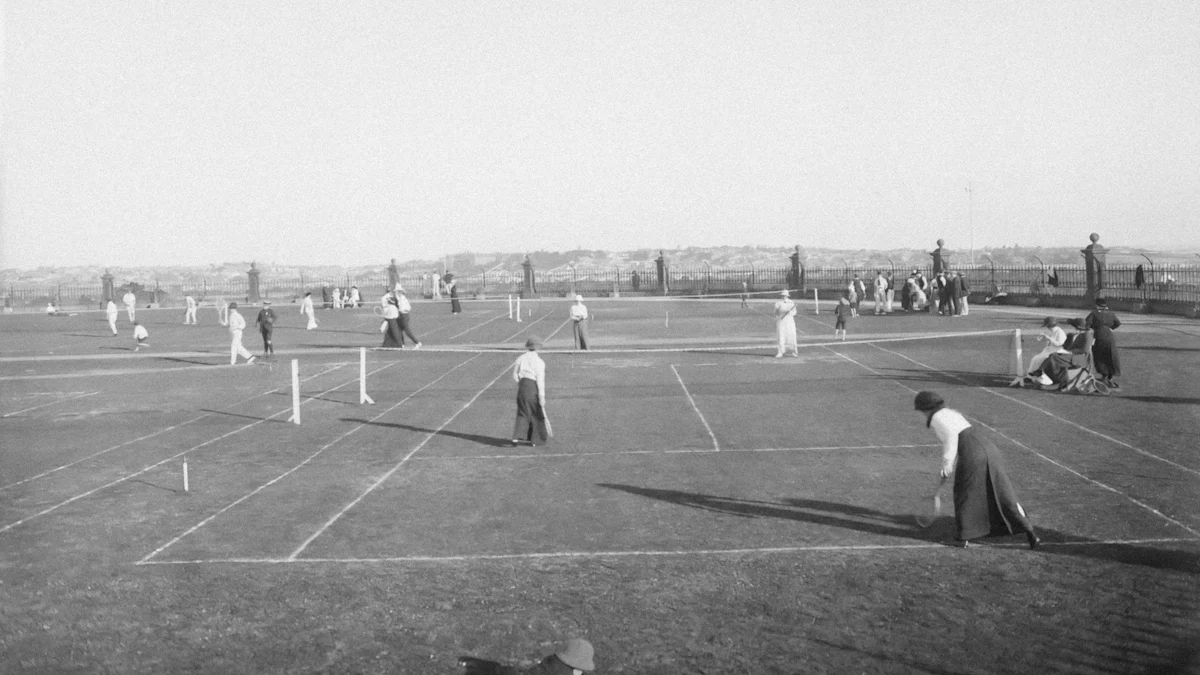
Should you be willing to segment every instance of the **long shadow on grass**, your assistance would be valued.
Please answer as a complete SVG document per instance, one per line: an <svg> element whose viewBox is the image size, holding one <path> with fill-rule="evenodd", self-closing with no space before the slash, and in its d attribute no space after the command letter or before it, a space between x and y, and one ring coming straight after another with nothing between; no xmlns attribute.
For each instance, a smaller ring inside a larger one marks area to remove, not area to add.
<svg viewBox="0 0 1200 675"><path fill-rule="evenodd" d="M289 424L292 423L285 418L280 417L270 418L241 414L218 410L210 409L201 409L202 412L213 414L222 415L259 421L266 421L276 423L282 423Z"/></svg>
<svg viewBox="0 0 1200 675"><path fill-rule="evenodd" d="M438 430L397 423L387 423L351 418L341 418L340 421L399 429L442 436L457 438L492 447L511 447L513 443L508 439L498 438L445 430Z"/></svg>
<svg viewBox="0 0 1200 675"><path fill-rule="evenodd" d="M776 518L834 526L875 534L904 537L926 541L938 539L933 532L916 528L912 523L912 514L896 515L854 505L807 499L789 499L778 502L740 499L687 492L614 484L602 483L598 486L684 506L750 518Z"/></svg>
<svg viewBox="0 0 1200 675"><path fill-rule="evenodd" d="M1121 399L1153 403L1183 404L1188 405L1200 405L1200 398L1194 397L1179 397L1157 396L1127 396L1118 394Z"/></svg>
<svg viewBox="0 0 1200 675"><path fill-rule="evenodd" d="M1120 345L1119 350L1152 351L1183 352L1200 352L1200 348L1177 347L1157 346L1134 346Z"/></svg>
<svg viewBox="0 0 1200 675"><path fill-rule="evenodd" d="M870 375L872 379L891 382L901 381L953 385L961 385L964 381L974 386L993 387L997 388L1006 387L1013 379L1011 375L999 376L989 373L944 370L940 371L916 370L908 370L899 375Z"/></svg>

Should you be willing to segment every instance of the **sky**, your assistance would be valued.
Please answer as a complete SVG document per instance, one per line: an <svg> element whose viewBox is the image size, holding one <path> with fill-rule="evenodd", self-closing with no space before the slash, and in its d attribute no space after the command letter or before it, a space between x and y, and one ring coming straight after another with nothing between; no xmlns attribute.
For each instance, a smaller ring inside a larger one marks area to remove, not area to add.
<svg viewBox="0 0 1200 675"><path fill-rule="evenodd" d="M198 265L243 259L285 264L357 265L471 252L749 245L857 249L930 248L939 237L954 251L994 246L1083 246L1095 231L1103 244L1166 250L1200 244L1200 3L1189 0L1011 2L685 1L225 0L170 2L142 0L3 0L0 268L82 265Z"/></svg>

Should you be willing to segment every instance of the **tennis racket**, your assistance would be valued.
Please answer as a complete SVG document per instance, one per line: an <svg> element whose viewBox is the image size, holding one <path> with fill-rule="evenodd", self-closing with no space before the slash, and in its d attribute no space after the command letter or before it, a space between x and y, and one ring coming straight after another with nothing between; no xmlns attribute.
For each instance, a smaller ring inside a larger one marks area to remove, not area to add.
<svg viewBox="0 0 1200 675"><path fill-rule="evenodd" d="M549 417L543 412L543 418L546 426L547 436L553 438L554 434L552 426Z"/></svg>
<svg viewBox="0 0 1200 675"><path fill-rule="evenodd" d="M942 513L942 500L941 496L942 488L945 483L945 479L941 479L931 498L924 500L924 504L921 511L916 515L916 522L919 527L924 528L930 527L933 523Z"/></svg>

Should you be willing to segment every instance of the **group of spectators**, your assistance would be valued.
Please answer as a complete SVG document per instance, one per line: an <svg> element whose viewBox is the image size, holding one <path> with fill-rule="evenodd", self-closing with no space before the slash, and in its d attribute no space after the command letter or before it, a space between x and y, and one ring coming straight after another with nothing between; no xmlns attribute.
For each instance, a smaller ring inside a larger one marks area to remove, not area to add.
<svg viewBox="0 0 1200 675"><path fill-rule="evenodd" d="M874 293L874 315L893 314L893 304L898 291L902 311L907 312L927 311L945 316L964 316L969 314L968 298L970 290L962 272L939 272L931 279L927 279L919 269L914 269L898 289L894 277L878 271L872 285ZM867 286L857 272L841 295L849 301L851 316L857 316L861 304L867 297Z"/></svg>

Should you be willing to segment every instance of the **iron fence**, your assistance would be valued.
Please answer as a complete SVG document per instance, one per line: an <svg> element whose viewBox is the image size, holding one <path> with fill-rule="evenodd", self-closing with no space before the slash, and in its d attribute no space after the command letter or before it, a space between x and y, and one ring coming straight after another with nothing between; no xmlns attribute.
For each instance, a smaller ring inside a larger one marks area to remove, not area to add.
<svg viewBox="0 0 1200 675"><path fill-rule="evenodd" d="M867 266L802 266L796 279L789 264L774 266L667 266L666 291L673 295L711 295L798 289L806 295L814 289L827 298L847 288L857 274L870 293L878 270L892 276L894 287L902 287L910 270L881 269ZM956 266L972 293L1046 297L1083 297L1087 291L1086 271L1083 265ZM1124 264L1106 266L1101 275L1102 293L1110 299L1156 303L1200 304L1200 265L1156 265L1150 262L1142 265ZM661 293L655 265L564 267L535 272L535 292L545 295L651 295ZM389 287L388 274L318 276L302 273L292 276L260 276L259 297L278 303L298 302L308 291L322 304L335 287L345 293L357 286L363 302L375 302ZM113 289L118 305L126 291L134 291L139 306L183 307L186 294L202 302L248 300L248 278L212 279L170 284L128 282ZM17 311L41 311L51 302L62 308L101 308L103 284L12 284L3 290L5 308ZM455 277L460 298L514 295L523 290L523 271L495 270ZM406 274L398 279L412 297L432 297L444 292L433 275ZM927 279L933 275L930 266L917 268Z"/></svg>

